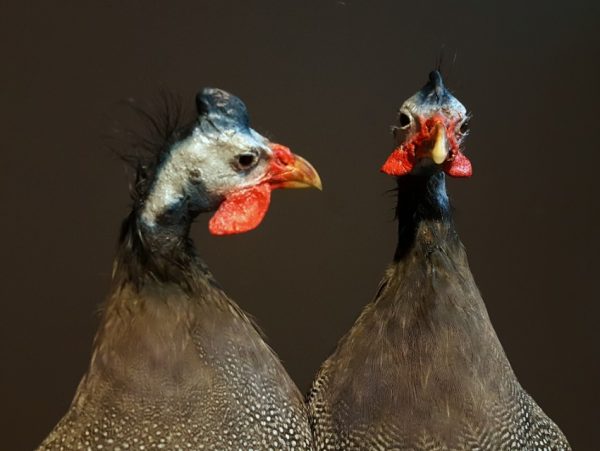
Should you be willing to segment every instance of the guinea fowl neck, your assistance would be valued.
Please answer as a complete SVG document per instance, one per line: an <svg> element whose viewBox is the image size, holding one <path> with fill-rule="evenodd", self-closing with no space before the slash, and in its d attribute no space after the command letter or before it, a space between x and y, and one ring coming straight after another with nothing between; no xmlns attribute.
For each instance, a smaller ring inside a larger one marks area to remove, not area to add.
<svg viewBox="0 0 600 451"><path fill-rule="evenodd" d="M121 283L129 283L138 288L147 283L175 283L188 291L193 289L194 278L198 276L198 268L204 272L204 265L197 256L194 246L189 236L190 229L193 218L184 200L176 205L171 206L168 211L158 217L154 223L150 224L141 217L140 208L134 208L128 217L124 220L122 225L115 271L115 275Z"/></svg>
<svg viewBox="0 0 600 451"><path fill-rule="evenodd" d="M399 226L398 233L398 243L395 255L395 261L401 260L413 247L416 240L420 239L419 230L432 227L448 230L452 228L451 208L446 191L444 173L439 172L434 174L420 176L414 175L401 176L397 178L397 185L398 201L396 209L396 214Z"/></svg>
<svg viewBox="0 0 600 451"><path fill-rule="evenodd" d="M141 219L140 209L136 206L122 224L117 254L113 269L113 280L111 293L104 307L100 326L94 342L94 353L88 374L90 385L82 392L93 391L93 381L120 381L126 390L135 390L141 380L145 381L141 384L152 393L161 393L161 381L182 377L186 380L195 378L194 354L191 350L192 342L190 331L200 320L204 326L216 321L222 328L223 322L221 312L228 301L195 251L193 244L188 235L192 219L182 205L150 226ZM182 373L173 372L174 367Z"/></svg>

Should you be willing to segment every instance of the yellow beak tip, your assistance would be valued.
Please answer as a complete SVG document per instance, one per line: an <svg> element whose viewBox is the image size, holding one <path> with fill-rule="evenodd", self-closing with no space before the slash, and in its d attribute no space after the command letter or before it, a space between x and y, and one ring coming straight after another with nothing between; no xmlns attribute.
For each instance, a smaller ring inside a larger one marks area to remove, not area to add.
<svg viewBox="0 0 600 451"><path fill-rule="evenodd" d="M433 148L431 152L431 158L436 164L440 164L444 163L449 153L446 140L446 131L444 126L438 126L436 136Z"/></svg>
<svg viewBox="0 0 600 451"><path fill-rule="evenodd" d="M316 176L312 186L318 190L320 191L324 191L323 190L322 182L318 174L316 174Z"/></svg>

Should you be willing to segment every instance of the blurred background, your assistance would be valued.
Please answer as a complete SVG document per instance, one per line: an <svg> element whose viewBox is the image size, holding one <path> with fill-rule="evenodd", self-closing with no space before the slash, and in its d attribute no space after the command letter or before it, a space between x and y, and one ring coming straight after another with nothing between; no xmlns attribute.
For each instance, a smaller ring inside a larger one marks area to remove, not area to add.
<svg viewBox="0 0 600 451"><path fill-rule="evenodd" d="M0 315L2 450L33 450L64 413L87 366L98 318L96 313L108 290L118 228L129 207L128 178L123 164L105 148L105 137L121 112L123 99L153 100L162 88L180 94L191 111L195 93L203 86L216 86L238 94L248 105L253 127L309 159L319 170L326 189L277 192L265 222L255 232L223 239L210 236L202 217L192 231L200 253L231 296L256 318L302 391L306 391L316 370L373 295L395 248L393 181L378 170L394 146L389 130L401 102L422 86L442 55L447 85L474 114L466 149L475 169L472 179L449 181L458 227L496 331L523 386L562 428L576 450L597 450L598 359L598 254L600 250L597 170L600 162L599 111L600 3L596 0L508 2L319 0L305 1L187 1L4 2L0 8L1 91L0 118L3 150L0 163L1 243Z"/></svg>

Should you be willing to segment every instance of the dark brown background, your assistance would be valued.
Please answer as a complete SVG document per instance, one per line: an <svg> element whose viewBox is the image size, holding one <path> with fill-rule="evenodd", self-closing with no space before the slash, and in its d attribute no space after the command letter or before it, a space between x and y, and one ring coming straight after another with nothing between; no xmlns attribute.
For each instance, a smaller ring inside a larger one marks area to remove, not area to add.
<svg viewBox="0 0 600 451"><path fill-rule="evenodd" d="M197 245L217 277L243 308L255 315L303 392L318 367L372 296L395 245L392 180L378 171L393 145L388 129L402 100L421 86L444 48L449 85L475 115L467 148L475 169L473 179L449 182L459 228L496 330L523 385L563 429L577 450L597 449L598 361L598 171L599 34L600 4L597 0L557 2L433 2L326 0L312 1L196 1L182 2L60 2L40 2L36 7L13 2L0 10L2 154L0 168L2 272L1 286L2 450L32 450L65 412L87 363L97 322L95 312L107 291L118 225L128 210L127 178L120 162L103 149L102 137L124 98L149 99L164 86L193 103L193 94L204 85L229 89L247 101L255 127L310 159L321 172L326 191L277 192L266 220L256 232L229 238L210 237L203 217L194 229Z"/></svg>

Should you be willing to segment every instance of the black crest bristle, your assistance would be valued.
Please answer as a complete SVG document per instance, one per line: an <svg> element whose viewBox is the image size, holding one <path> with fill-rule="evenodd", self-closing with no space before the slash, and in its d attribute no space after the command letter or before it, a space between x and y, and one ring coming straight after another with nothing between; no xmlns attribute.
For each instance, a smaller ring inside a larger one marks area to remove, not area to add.
<svg viewBox="0 0 600 451"><path fill-rule="evenodd" d="M129 111L135 113L133 120L134 125L120 126L114 128L110 138L109 147L118 157L134 170L135 178L130 191L135 204L146 196L157 170L173 143L177 141L187 134L193 121L183 108L180 97L167 91L162 91L155 101L141 104L132 99L127 100L122 103L127 106Z"/></svg>
<svg viewBox="0 0 600 451"><path fill-rule="evenodd" d="M456 63L457 55L456 50L453 55L451 53L451 58L449 58L448 51L445 45L442 45L435 64L435 70L442 74L444 79L447 81L452 78L452 70Z"/></svg>

